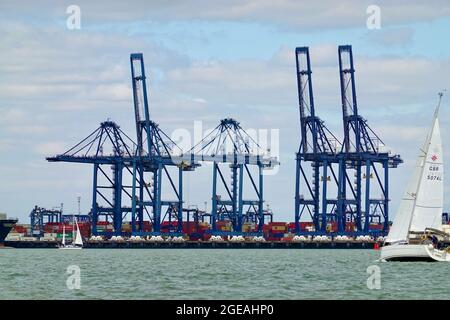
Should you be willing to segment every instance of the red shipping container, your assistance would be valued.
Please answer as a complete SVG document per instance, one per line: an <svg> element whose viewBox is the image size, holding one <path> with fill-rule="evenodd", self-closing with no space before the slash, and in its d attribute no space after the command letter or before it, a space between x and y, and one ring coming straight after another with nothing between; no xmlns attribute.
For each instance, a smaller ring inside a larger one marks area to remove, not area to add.
<svg viewBox="0 0 450 320"><path fill-rule="evenodd" d="M314 224L313 222L300 222L300 227L301 231L305 231L307 227L311 227L315 225Z"/></svg>
<svg viewBox="0 0 450 320"><path fill-rule="evenodd" d="M168 221L164 221L161 223L161 227L167 227L171 226L176 227L178 225L178 221L174 221L170 222Z"/></svg>
<svg viewBox="0 0 450 320"><path fill-rule="evenodd" d="M217 221L216 224L217 227L227 226L231 225L231 221L227 220L220 220L222 221Z"/></svg>
<svg viewBox="0 0 450 320"><path fill-rule="evenodd" d="M286 226L286 222L270 222L269 225L270 227L275 226Z"/></svg>
<svg viewBox="0 0 450 320"><path fill-rule="evenodd" d="M189 237L189 241L198 241L203 239L203 235L197 234L193 234L195 235L190 235Z"/></svg>
<svg viewBox="0 0 450 320"><path fill-rule="evenodd" d="M203 236L203 240L206 241L208 241L211 237L213 235L209 234L204 234Z"/></svg>
<svg viewBox="0 0 450 320"><path fill-rule="evenodd" d="M370 224L369 226L369 230L382 230L383 228L383 224Z"/></svg>
<svg viewBox="0 0 450 320"><path fill-rule="evenodd" d="M182 231L184 234L188 234L197 233L199 228L198 229L198 225L194 224L188 224L190 225L184 224L183 223L183 227Z"/></svg>

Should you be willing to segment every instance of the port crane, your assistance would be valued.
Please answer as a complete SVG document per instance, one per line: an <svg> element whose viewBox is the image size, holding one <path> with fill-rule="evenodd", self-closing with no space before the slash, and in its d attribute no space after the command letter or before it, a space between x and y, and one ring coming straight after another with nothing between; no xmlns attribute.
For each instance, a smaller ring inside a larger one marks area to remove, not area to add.
<svg viewBox="0 0 450 320"><path fill-rule="evenodd" d="M112 222L114 230L112 233L118 236L121 232L122 226L122 222L127 214L131 213L131 207L123 205L123 201L125 197L131 198L131 187L123 184L124 174L131 176L132 172L129 168L133 162L136 145L130 137L125 134L115 122L108 120L101 123L99 127L86 137L74 146L62 154L45 158L50 162L64 162L90 164L93 166L93 176L92 207L91 211L92 221L92 233L98 236L97 223L102 220Z"/></svg>
<svg viewBox="0 0 450 320"><path fill-rule="evenodd" d="M133 172L132 197L132 218L133 234L143 234L136 229L137 224L142 232L144 217L144 213L150 218L153 224L153 233L158 235L161 231L161 221L169 221L169 230L181 234L183 218L183 172L194 170L199 165L194 162L183 161L181 148L154 122L150 118L144 61L142 53L135 53L130 55L131 72L137 142L137 152L132 167ZM175 200L164 200L162 197L164 181L175 196ZM177 222L175 230L172 222L172 218ZM163 216L163 208L167 209Z"/></svg>
<svg viewBox="0 0 450 320"><path fill-rule="evenodd" d="M40 236L44 236L44 225L47 223L58 223L62 221L62 204L60 208L47 209L40 207L36 205L32 210L29 215L30 219L31 234L35 236L39 235Z"/></svg>
<svg viewBox="0 0 450 320"><path fill-rule="evenodd" d="M271 215L263 210L264 199L263 194L263 170L272 168L280 163L275 157L271 157L241 126L235 119L227 118L222 120L212 131L190 150L191 162L200 161L212 163L212 202L211 219L212 233L217 234L241 234L243 222L252 222L257 224L257 233L262 233L265 217ZM220 232L217 228L217 221L229 220L233 224L233 232ZM247 188L252 191L254 199L244 198L244 189L247 184L251 186ZM227 165L230 171L230 178L229 183L224 173ZM224 195L219 194L219 186L223 187ZM256 175L251 167L256 168Z"/></svg>

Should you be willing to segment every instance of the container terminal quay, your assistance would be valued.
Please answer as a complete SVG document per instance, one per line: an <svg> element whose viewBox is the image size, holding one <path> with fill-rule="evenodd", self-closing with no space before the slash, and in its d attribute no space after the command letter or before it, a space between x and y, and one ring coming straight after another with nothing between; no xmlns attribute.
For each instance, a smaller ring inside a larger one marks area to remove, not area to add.
<svg viewBox="0 0 450 320"><path fill-rule="evenodd" d="M340 79L341 107L343 126L343 141L338 139L318 116L320 110L314 104L311 60L308 47L295 48L296 70L300 121L299 144L295 150L296 166L293 180L290 184L295 191L294 210L291 222L280 222L264 201L264 171L280 165L279 159L260 146L234 118L221 119L215 129L187 152L181 149L150 116L143 53L134 53L130 55L133 118L136 126L135 139L125 132L113 121L105 121L66 152L46 158L50 162L63 162L83 164L92 168L92 206L89 214L64 214L63 207L48 209L37 205L31 210L29 223L21 223L4 215L0 216L0 246L19 248L57 248L63 239L72 239L76 229L84 239L84 247L89 248L359 248L378 249L383 243L390 227L389 182L391 171L403 163L400 155L392 154L375 131L361 115L357 100L354 59L351 45L342 45L337 48L337 75ZM204 163L212 163L211 211L184 206L183 176L188 173L192 175ZM449 214L443 213L443 232L450 235Z"/></svg>

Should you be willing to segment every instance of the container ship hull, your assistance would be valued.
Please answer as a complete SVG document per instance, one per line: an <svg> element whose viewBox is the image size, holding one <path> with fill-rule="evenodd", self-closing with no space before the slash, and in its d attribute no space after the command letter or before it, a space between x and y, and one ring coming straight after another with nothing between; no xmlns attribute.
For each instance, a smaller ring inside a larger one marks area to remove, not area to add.
<svg viewBox="0 0 450 320"><path fill-rule="evenodd" d="M0 244L2 244L10 231L14 226L17 222L17 219L2 219L4 220L0 220Z"/></svg>

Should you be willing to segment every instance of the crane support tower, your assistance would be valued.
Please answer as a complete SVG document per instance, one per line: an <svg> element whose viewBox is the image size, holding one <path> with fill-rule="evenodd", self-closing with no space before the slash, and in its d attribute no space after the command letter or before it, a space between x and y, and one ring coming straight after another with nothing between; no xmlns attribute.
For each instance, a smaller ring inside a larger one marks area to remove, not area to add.
<svg viewBox="0 0 450 320"><path fill-rule="evenodd" d="M346 228L346 223L351 222L355 223L357 231L363 233L369 233L371 223L383 223L382 233L386 233L388 229L389 213L389 168L395 168L403 162L399 155L392 155L378 135L371 129L366 120L360 115L357 102L355 78L355 70L351 45L341 45L338 50L341 96L344 136L341 152L340 172L339 179L339 222L338 226L339 232L344 232Z"/></svg>
<svg viewBox="0 0 450 320"><path fill-rule="evenodd" d="M132 208L132 218L133 234L143 235L143 229L144 213L151 220L153 227L153 234L161 234L161 222L166 220L169 222L167 231L181 234L183 218L183 172L193 170L196 165L191 165L174 159L176 155L181 156L182 150L159 127L155 122L151 121L148 102L146 78L143 55L142 53L135 53L130 55L131 72L137 141L137 157L133 163ZM162 199L163 183L167 182L175 199L169 200ZM170 167L175 168L175 173L171 172ZM162 208L166 208L164 214ZM175 225L171 221L176 221Z"/></svg>
<svg viewBox="0 0 450 320"><path fill-rule="evenodd" d="M316 114L314 102L311 65L308 47L299 47L295 49L296 61L296 69L299 105L300 116L301 138L300 146L296 156L296 181L295 204L295 219L296 233L301 233L300 226L300 220L305 213L310 215L315 227L316 232L322 233L326 232L327 222L337 220L336 214L338 202L336 197L330 196L331 183L337 191L339 161L338 154L341 144L334 134L326 127L324 123Z"/></svg>

